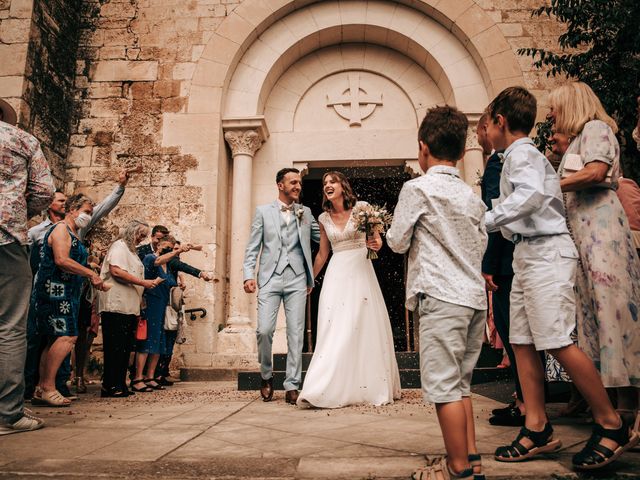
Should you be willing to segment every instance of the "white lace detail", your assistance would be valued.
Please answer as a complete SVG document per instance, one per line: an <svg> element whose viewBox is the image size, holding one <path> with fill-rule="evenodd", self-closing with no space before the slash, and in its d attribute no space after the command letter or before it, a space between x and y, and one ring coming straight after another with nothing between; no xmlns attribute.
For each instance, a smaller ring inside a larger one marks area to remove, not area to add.
<svg viewBox="0 0 640 480"><path fill-rule="evenodd" d="M335 252L362 248L366 247L366 237L364 233L356 230L351 217L350 217L345 226L343 231L340 231L331 218L328 212L324 212L317 218L323 225L328 238L331 244L332 250ZM358 202L358 204L364 203L366 202Z"/></svg>

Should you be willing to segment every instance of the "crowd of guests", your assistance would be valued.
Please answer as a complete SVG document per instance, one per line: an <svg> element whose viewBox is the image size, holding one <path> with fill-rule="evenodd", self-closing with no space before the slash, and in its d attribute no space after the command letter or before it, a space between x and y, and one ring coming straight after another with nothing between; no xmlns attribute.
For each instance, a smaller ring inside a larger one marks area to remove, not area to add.
<svg viewBox="0 0 640 480"><path fill-rule="evenodd" d="M174 383L167 377L181 317L186 273L209 282L213 276L179 260L180 254L203 247L178 242L164 225L156 225L152 230L146 222L135 220L121 226L121 236L104 252L91 251L91 229L115 208L125 192L130 175L140 169L120 171L115 190L97 205L84 192L68 196L54 188L53 178L38 142L33 136L16 127L16 113L9 104L0 100L0 151L2 158L2 193L0 235L0 296L11 301L3 301L0 312L0 435L38 429L45 423L23 406L26 399L34 405L67 407L87 390L84 372L93 339L102 328L104 360L101 397L126 397L135 393L162 390ZM45 220L28 230L27 221L45 212ZM75 384L75 393L68 387Z"/></svg>

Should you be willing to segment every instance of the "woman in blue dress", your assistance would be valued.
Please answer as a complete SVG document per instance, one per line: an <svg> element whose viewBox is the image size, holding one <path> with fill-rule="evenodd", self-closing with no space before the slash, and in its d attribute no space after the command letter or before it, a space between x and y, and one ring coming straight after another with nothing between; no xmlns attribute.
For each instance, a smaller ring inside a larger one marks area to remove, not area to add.
<svg viewBox="0 0 640 480"><path fill-rule="evenodd" d="M71 401L60 394L55 387L55 375L64 359L71 351L78 335L78 315L80 298L84 277L88 278L97 290L106 290L103 281L98 274L86 266L88 252L77 236L79 228L84 228L90 223L93 210L93 201L83 194L70 196L65 205L66 215L64 220L52 226L45 235L40 252L40 267L34 283L30 307L34 313L39 333L48 337L48 344L43 352L40 367L40 380L31 403L59 407L70 406Z"/></svg>
<svg viewBox="0 0 640 480"><path fill-rule="evenodd" d="M173 250L175 239L167 235L158 245L158 249L156 253L146 255L143 260L145 279L150 280L160 278L164 281L152 290L145 290L144 295L146 306L143 316L147 321L147 339L136 343L136 375L130 387L136 392L149 392L153 390L161 390L165 388L154 380L155 369L160 355L164 350L165 343L164 332L164 320L166 308L169 304L171 288L177 286L176 277L167 269L167 263L176 255Z"/></svg>

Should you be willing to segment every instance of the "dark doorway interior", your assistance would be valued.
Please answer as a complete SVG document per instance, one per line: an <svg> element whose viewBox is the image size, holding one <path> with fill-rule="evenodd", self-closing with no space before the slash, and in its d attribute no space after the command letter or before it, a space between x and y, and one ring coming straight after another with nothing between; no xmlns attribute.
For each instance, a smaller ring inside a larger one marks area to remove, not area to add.
<svg viewBox="0 0 640 480"><path fill-rule="evenodd" d="M394 210L400 190L404 182L411 178L402 167L346 167L340 168L332 167L330 168L314 168L303 178L303 201L312 211L316 218L321 214L322 190L321 180L324 173L333 170L341 171L348 177L359 200L363 200L373 204L385 205L390 212ZM407 329L408 318L404 307L405 287L404 275L405 269L405 256L393 253L385 243L379 254L379 258L373 261L374 266L388 310L391 323L396 351L408 351L412 341L407 342ZM324 270L318 277L319 283L312 292L310 301L311 341L315 346L318 302L324 274ZM309 335L305 335L305 351L310 351L308 339ZM313 256L317 251L319 245L312 243ZM411 325L408 330L412 331Z"/></svg>

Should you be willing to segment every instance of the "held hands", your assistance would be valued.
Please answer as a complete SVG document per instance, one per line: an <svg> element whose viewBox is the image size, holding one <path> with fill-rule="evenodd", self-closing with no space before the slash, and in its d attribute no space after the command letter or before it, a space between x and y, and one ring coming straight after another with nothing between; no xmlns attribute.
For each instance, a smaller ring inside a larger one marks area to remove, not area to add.
<svg viewBox="0 0 640 480"><path fill-rule="evenodd" d="M482 275L485 280L485 288L487 291L491 291L493 292L498 290L498 286L494 283L493 279L493 275L482 273Z"/></svg>
<svg viewBox="0 0 640 480"><path fill-rule="evenodd" d="M252 294L250 293L255 293L257 289L257 285L255 280L251 279L252 280L246 280L244 283L244 291L247 293Z"/></svg>

